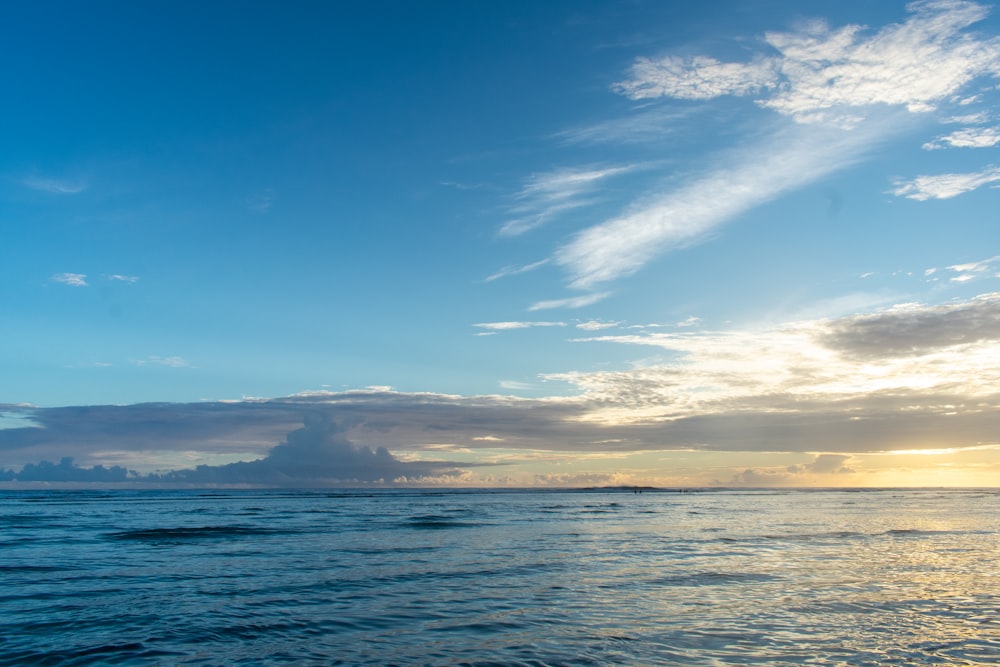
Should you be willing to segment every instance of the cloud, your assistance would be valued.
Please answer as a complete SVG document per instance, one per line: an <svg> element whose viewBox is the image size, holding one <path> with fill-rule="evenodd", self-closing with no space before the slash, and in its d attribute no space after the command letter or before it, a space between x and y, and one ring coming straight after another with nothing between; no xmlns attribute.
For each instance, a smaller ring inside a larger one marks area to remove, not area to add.
<svg viewBox="0 0 1000 667"><path fill-rule="evenodd" d="M614 85L615 91L632 99L645 99L663 97L697 100L709 99L723 95L747 95L776 87L780 79L777 60L758 57L749 63L724 63L710 57L698 56L687 58L668 56L658 60L641 57L632 65L632 79Z"/></svg>
<svg viewBox="0 0 1000 667"><path fill-rule="evenodd" d="M462 472L449 462L401 461L382 447L355 446L345 436L347 427L332 420L328 415L311 413L306 415L305 426L289 433L283 442L272 448L265 457L251 461L217 465L201 465L196 468L141 475L120 466L105 468L102 464L87 468L75 465L71 457L63 457L58 465L43 461L37 464L27 463L20 471L0 470L0 479L7 481L29 482L154 483L160 485L219 485L286 486L321 486L364 483L383 483L402 477L413 483L426 476L453 475Z"/></svg>
<svg viewBox="0 0 1000 667"><path fill-rule="evenodd" d="M623 215L584 230L555 252L555 261L570 273L571 287L583 289L633 274L664 251L692 243L723 223L750 209L856 162L875 146L878 136L889 129L880 124L878 133L795 128L771 137L753 148L727 156L722 167L668 194L637 205Z"/></svg>
<svg viewBox="0 0 1000 667"><path fill-rule="evenodd" d="M892 194L920 201L925 201L931 199L949 199L992 183L1000 182L1000 168L991 166L978 172L957 174L925 175L919 176L911 181L903 181L897 182Z"/></svg>
<svg viewBox="0 0 1000 667"><path fill-rule="evenodd" d="M479 323L472 326L494 331L509 330L540 327L565 327L566 323L562 322L540 321L505 321L501 322Z"/></svg>
<svg viewBox="0 0 1000 667"><path fill-rule="evenodd" d="M996 270L996 263L1000 260L1000 256L995 256L985 260L948 266L946 268L958 274L949 279L954 282L967 282L982 277L986 274ZM1000 277L1000 274L992 274L996 277Z"/></svg>
<svg viewBox="0 0 1000 667"><path fill-rule="evenodd" d="M519 203L511 208L516 217L505 223L500 230L501 236L517 236L544 224L551 219L563 213L593 203L584 197L592 192L602 180L634 170L635 166L622 166L593 169L564 169L531 176L526 184L516 196Z"/></svg>
<svg viewBox="0 0 1000 667"><path fill-rule="evenodd" d="M86 280L86 274L74 273L61 273L51 276L50 281L76 287L84 287L89 286Z"/></svg>
<svg viewBox="0 0 1000 667"><path fill-rule="evenodd" d="M663 441L696 447L771 448L775 451L808 447L830 451L859 451L856 446L889 449L909 440L921 442L962 440L966 445L996 441L987 424L999 419L993 409L1000 396L1000 297L1000 293L942 305L908 304L873 313L830 320L806 320L763 330L700 331L602 336L582 340L657 347L671 358L626 370L546 374L544 379L568 382L583 390L591 408L584 418L596 424L661 424Z"/></svg>
<svg viewBox="0 0 1000 667"><path fill-rule="evenodd" d="M691 109L675 109L667 110L655 108L637 112L627 116L559 132L555 137L571 144L583 143L592 144L646 144L669 137L679 132L680 124L695 112Z"/></svg>
<svg viewBox="0 0 1000 667"><path fill-rule="evenodd" d="M901 106L912 112L930 111L979 76L1000 74L1000 47L996 40L980 40L961 31L986 18L989 9L976 3L959 0L929 0L908 4L911 16L903 23L889 25L872 34L855 24L833 29L822 21L811 21L796 33L770 32L763 39L778 55L757 55L748 63L724 63L704 55L686 59L670 56L656 60L640 57L633 66L631 78L614 86L617 91L633 99L668 97L683 99L708 99L723 95L758 95L756 103L802 122L833 122L852 125L865 115L863 108L878 105Z"/></svg>
<svg viewBox="0 0 1000 667"><path fill-rule="evenodd" d="M164 366L174 368L191 368L192 366L187 360L179 356L175 356L163 357L154 355L150 355L144 359L133 359L129 361L134 365L142 367L151 365Z"/></svg>
<svg viewBox="0 0 1000 667"><path fill-rule="evenodd" d="M535 389L535 386L529 383L510 380L503 380L499 382L501 388L514 391L526 391Z"/></svg>
<svg viewBox="0 0 1000 667"><path fill-rule="evenodd" d="M585 295L560 299L538 301L528 308L531 311L561 308L579 308L588 306L598 302L610 296L612 292L597 292Z"/></svg>
<svg viewBox="0 0 1000 667"><path fill-rule="evenodd" d="M21 180L22 184L31 189L54 194L67 195L80 193L87 189L86 183L75 181L63 181L52 179L34 177L30 177Z"/></svg>
<svg viewBox="0 0 1000 667"><path fill-rule="evenodd" d="M339 423L327 415L320 413L308 413L303 427L289 433L284 442L274 447L264 458L248 462L239 462L218 466L199 466L193 470L182 470L150 477L158 481L197 484L243 484L277 486L291 486L363 483L384 483L402 477L411 482L419 481L422 477L458 473L454 463L445 462L401 461L383 447L356 446L345 436L351 422Z"/></svg>
<svg viewBox="0 0 1000 667"><path fill-rule="evenodd" d="M122 282L130 284L133 284L139 281L139 277L120 274L114 274L107 276L108 279L117 282Z"/></svg>
<svg viewBox="0 0 1000 667"><path fill-rule="evenodd" d="M530 399L504 395L470 396L396 392L385 388L220 402L51 407L2 405L6 428L0 429L0 470L71 456L90 467L122 462L146 476L154 470L138 461L157 461L158 484L317 484L323 481L441 478L470 469L473 464L423 460L435 451L488 450L497 464L520 461L531 452L601 453L674 450L825 453L810 464L780 474L822 475L848 471L848 460L830 457L863 453L976 447L1000 443L1000 292L941 304L906 304L836 319L799 320L761 329L704 330L700 329L646 330L581 339L657 350L657 354L620 370L552 372L541 379L568 383L577 390L573 395ZM181 473L192 458L239 461L228 466L205 466Z"/></svg>
<svg viewBox="0 0 1000 667"><path fill-rule="evenodd" d="M854 24L835 29L820 21L807 22L799 31L766 33L762 50L745 62L725 63L709 56L638 58L632 67L630 78L614 85L613 90L634 100L658 99L706 100L724 95L753 96L758 106L794 120L797 128L776 130L752 146L720 157L717 167L666 193L643 197L619 215L581 231L555 251L552 259L568 273L570 287L588 290L607 282L632 275L663 253L698 242L725 223L751 209L858 162L905 126L905 118L955 100L960 90L978 78L1000 76L1000 41L978 37L965 30L988 15L985 6L960 0L939 0L910 3L908 20L872 32ZM952 195L1000 178L992 171L979 175L978 185L927 180L899 186L897 194L918 199ZM987 141L981 131L976 141Z"/></svg>
<svg viewBox="0 0 1000 667"><path fill-rule="evenodd" d="M576 326L577 328L588 331L595 331L618 327L622 323L617 321L609 322L594 320L577 323Z"/></svg>
<svg viewBox="0 0 1000 667"><path fill-rule="evenodd" d="M795 474L850 474L856 471L845 465L851 458L850 456L837 454L819 454L813 462L807 464L788 466L788 472Z"/></svg>
<svg viewBox="0 0 1000 667"><path fill-rule="evenodd" d="M35 482L114 483L125 482L136 478L135 473L120 466L113 466L106 468L102 465L96 465L89 468L81 467L74 464L72 457L63 457L58 465L44 460L37 464L27 464L18 472L6 471L6 481Z"/></svg>
<svg viewBox="0 0 1000 667"><path fill-rule="evenodd" d="M933 306L914 304L898 305L879 313L845 318L828 325L821 339L825 344L842 352L864 358L883 358L917 356L942 348L970 345L986 342L1000 342L1000 292L980 296L969 301Z"/></svg>
<svg viewBox="0 0 1000 667"><path fill-rule="evenodd" d="M509 266L505 267L486 278L484 282L491 282L498 279L529 272L548 264L551 260L548 258L521 266Z"/></svg>
<svg viewBox="0 0 1000 667"><path fill-rule="evenodd" d="M994 127L984 128L967 128L953 132L934 141L925 143L922 147L926 150L931 150L949 147L956 147L977 148L992 147L1000 143L1000 128Z"/></svg>
<svg viewBox="0 0 1000 667"><path fill-rule="evenodd" d="M265 214L269 212L273 206L275 199L275 194L272 189L268 188L247 199L246 204L247 209L254 213L261 214Z"/></svg>

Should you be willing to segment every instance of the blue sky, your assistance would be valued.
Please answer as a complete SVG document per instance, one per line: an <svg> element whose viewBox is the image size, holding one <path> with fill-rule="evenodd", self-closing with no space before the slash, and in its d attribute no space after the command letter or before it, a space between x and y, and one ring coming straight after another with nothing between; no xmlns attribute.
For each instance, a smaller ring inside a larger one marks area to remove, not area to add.
<svg viewBox="0 0 1000 667"><path fill-rule="evenodd" d="M1000 379L1000 247L998 243L1000 19L990 4L944 1L911 3L745 2L368 3L354 8L341 3L44 3L0 8L3 53L0 172L0 331L0 471L72 457L52 478L118 466L132 470L130 481L200 465L205 475L172 481L221 484L239 462L288 460L324 450L321 474L238 468L250 483L392 483L507 485L603 483L807 485L984 484L999 478L996 381Z"/></svg>

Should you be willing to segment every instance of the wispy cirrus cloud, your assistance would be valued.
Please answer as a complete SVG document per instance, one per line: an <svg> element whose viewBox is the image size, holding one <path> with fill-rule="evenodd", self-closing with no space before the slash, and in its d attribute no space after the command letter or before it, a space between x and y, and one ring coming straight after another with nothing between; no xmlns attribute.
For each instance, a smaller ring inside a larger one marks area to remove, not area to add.
<svg viewBox="0 0 1000 667"><path fill-rule="evenodd" d="M65 195L79 194L87 189L87 184L81 181L71 181L37 177L28 177L21 180L21 184L33 190L54 194Z"/></svg>
<svg viewBox="0 0 1000 667"><path fill-rule="evenodd" d="M507 266L487 277L484 282L491 282L506 277L523 274L529 272L546 265L552 261L548 258L520 266Z"/></svg>
<svg viewBox="0 0 1000 667"><path fill-rule="evenodd" d="M504 321L500 322L475 323L473 326L493 331L501 331L542 327L566 327L566 322L550 321Z"/></svg>
<svg viewBox="0 0 1000 667"><path fill-rule="evenodd" d="M843 132L837 129L791 128L752 148L725 157L725 166L667 194L636 205L627 213L584 230L555 252L555 262L570 274L570 287L585 289L633 274L662 253L696 241L721 224L746 211L858 161L875 145L882 132Z"/></svg>
<svg viewBox="0 0 1000 667"><path fill-rule="evenodd" d="M919 201L924 201L932 199L949 199L991 184L1000 182L1000 168L991 166L977 172L930 175L921 175L912 180L896 182L890 194Z"/></svg>
<svg viewBox="0 0 1000 667"><path fill-rule="evenodd" d="M52 275L49 279L53 282L75 287L87 287L89 284L86 279L88 275L80 273L70 273L60 273Z"/></svg>
<svg viewBox="0 0 1000 667"><path fill-rule="evenodd" d="M763 35L763 49L745 62L722 62L709 56L637 58L629 78L615 85L613 90L633 100L671 99L708 100L724 95L750 97L761 107L793 120L798 129L780 128L751 148L724 156L717 167L666 193L642 197L620 215L584 230L557 249L552 258L568 273L570 287L589 290L603 283L631 275L665 252L699 241L724 223L757 206L864 159L878 143L900 131L902 117L930 111L955 100L962 89L977 79L1000 76L1000 39L979 37L967 30L988 15L986 6L962 0L938 0L911 3L907 20L873 31L854 24L834 29L822 21L811 21L795 32L771 32ZM983 132L974 139L970 133L966 141L987 141ZM922 198L925 190L917 185L914 198Z"/></svg>
<svg viewBox="0 0 1000 667"><path fill-rule="evenodd" d="M572 309L585 307L596 303L603 300L611 295L611 292L597 292L580 296L557 299L539 301L530 306L528 310L533 311L562 308Z"/></svg>
<svg viewBox="0 0 1000 667"><path fill-rule="evenodd" d="M611 177L623 174L635 169L635 165L597 168L573 169L563 169L531 176L523 188L515 197L518 203L509 209L514 217L503 225L499 232L501 236L517 236L542 225L557 216L569 211L593 203L589 198L600 183Z"/></svg>
<svg viewBox="0 0 1000 667"><path fill-rule="evenodd" d="M129 362L138 367L148 366L162 366L174 368L193 368L192 364L181 356L169 356L165 357L155 355L151 355L142 359L133 359Z"/></svg>
<svg viewBox="0 0 1000 667"><path fill-rule="evenodd" d="M984 277L990 274L994 277L1000 277L1000 273L997 273L1000 261L1000 256L995 256L985 260L953 265L945 267L956 274L949 279L953 282L963 283Z"/></svg>
<svg viewBox="0 0 1000 667"><path fill-rule="evenodd" d="M591 331L595 331L613 328L620 326L622 322L612 321L613 322L594 320L591 320L583 322L576 323L576 327L582 330Z"/></svg>

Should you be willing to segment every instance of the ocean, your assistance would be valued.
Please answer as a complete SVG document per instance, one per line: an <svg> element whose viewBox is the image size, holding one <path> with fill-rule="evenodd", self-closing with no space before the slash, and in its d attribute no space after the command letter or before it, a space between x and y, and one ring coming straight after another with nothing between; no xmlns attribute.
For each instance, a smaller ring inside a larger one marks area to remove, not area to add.
<svg viewBox="0 0 1000 667"><path fill-rule="evenodd" d="M637 665L999 665L1000 661L1000 490L712 490L686 492L611 490L555 491L408 490L225 491L2 491L0 504L0 665Z"/></svg>

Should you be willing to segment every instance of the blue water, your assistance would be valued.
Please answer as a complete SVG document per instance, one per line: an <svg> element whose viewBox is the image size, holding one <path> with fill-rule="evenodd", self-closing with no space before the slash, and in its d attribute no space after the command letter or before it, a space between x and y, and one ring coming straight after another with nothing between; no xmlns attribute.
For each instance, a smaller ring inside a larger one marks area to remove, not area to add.
<svg viewBox="0 0 1000 667"><path fill-rule="evenodd" d="M1000 492L992 490L709 492L449 492L412 490L367 492L167 491L146 492L0 492L0 664L6 665L743 665L1000 665Z"/></svg>

